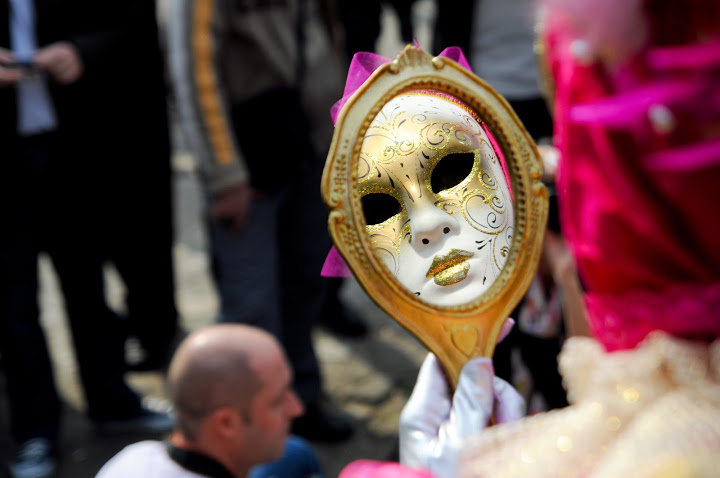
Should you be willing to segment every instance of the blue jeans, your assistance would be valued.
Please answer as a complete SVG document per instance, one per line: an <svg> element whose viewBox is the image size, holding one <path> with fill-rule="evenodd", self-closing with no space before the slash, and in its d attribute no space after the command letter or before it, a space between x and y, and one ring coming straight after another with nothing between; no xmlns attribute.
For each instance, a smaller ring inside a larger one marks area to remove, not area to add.
<svg viewBox="0 0 720 478"><path fill-rule="evenodd" d="M278 461L256 466L248 473L248 478L321 478L324 476L321 469L319 461L314 451L308 443L297 436L291 435L287 441L284 455Z"/></svg>

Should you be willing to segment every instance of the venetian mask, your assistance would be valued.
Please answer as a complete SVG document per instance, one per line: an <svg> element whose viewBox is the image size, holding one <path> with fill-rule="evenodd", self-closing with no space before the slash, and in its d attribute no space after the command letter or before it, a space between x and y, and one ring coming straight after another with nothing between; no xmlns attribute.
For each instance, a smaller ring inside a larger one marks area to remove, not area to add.
<svg viewBox="0 0 720 478"><path fill-rule="evenodd" d="M462 103L448 95L420 91L403 94L389 101L370 124L361 147L358 169L359 190L370 240L377 256L409 291L428 302L438 305L460 305L479 297L497 278L506 260L512 240L513 214L510 191L502 165L486 132L477 118Z"/></svg>

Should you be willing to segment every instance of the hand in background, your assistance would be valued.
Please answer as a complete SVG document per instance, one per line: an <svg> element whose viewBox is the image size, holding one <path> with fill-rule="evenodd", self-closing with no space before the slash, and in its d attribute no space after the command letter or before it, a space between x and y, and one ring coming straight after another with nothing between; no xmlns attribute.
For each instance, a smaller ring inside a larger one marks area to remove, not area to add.
<svg viewBox="0 0 720 478"><path fill-rule="evenodd" d="M84 71L84 66L81 58L75 47L70 42L56 42L40 49L36 52L33 61L38 68L48 73L50 77L60 84L66 85L76 82L82 75Z"/></svg>
<svg viewBox="0 0 720 478"><path fill-rule="evenodd" d="M556 283L563 284L577 275L574 257L562 236L551 231L546 231L543 246L543 252L550 268L553 279Z"/></svg>
<svg viewBox="0 0 720 478"><path fill-rule="evenodd" d="M560 158L559 150L555 147L550 145L537 145L543 164L543 174L542 181L546 183L554 183L556 179Z"/></svg>
<svg viewBox="0 0 720 478"><path fill-rule="evenodd" d="M212 220L226 224L231 232L239 232L244 226L246 222L252 200L253 190L251 186L245 182L231 187L219 194L212 206L210 212L210 216Z"/></svg>
<svg viewBox="0 0 720 478"><path fill-rule="evenodd" d="M2 64L9 63L16 61L15 54L11 51L0 47L0 88L11 86L18 82L23 76L23 72L16 69L3 67Z"/></svg>
<svg viewBox="0 0 720 478"><path fill-rule="evenodd" d="M420 370L413 392L400 417L400 460L403 465L428 470L439 478L456 476L456 468L460 447L466 438L478 434L489 425L493 416L496 424L517 420L525 415L525 402L515 389L506 382L494 376L491 358L478 357L468 362L462 369L455 394L451 395L447 380L436 357L429 353ZM514 322L509 318L503 330L506 334Z"/></svg>

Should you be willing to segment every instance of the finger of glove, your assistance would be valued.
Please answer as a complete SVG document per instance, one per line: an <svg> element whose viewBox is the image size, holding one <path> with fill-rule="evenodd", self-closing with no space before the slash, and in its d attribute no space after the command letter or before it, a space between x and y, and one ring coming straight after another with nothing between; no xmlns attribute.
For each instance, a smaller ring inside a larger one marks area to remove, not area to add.
<svg viewBox="0 0 720 478"><path fill-rule="evenodd" d="M450 395L446 378L439 363L434 355L430 352L424 361L421 367L412 393L400 416L400 425L401 431L405 428L424 431L431 436L436 436L441 423L447 419L450 409Z"/></svg>
<svg viewBox="0 0 720 478"><path fill-rule="evenodd" d="M494 395L493 386L494 373L491 359L484 357L477 357L466 364L462 369L453 399L451 415L446 431L449 440L461 439L480 432L486 427L493 410Z"/></svg>
<svg viewBox="0 0 720 478"><path fill-rule="evenodd" d="M458 466L461 460L460 455L463 448L462 443L453 442L444 444L441 448L440 452L428 457L427 464L427 469L430 470L435 478L456 478L458 475Z"/></svg>
<svg viewBox="0 0 720 478"><path fill-rule="evenodd" d="M427 468L427 461L428 457L436 447L438 439L438 432L441 425L448 417L450 410L450 401L447 381L437 360L433 354L428 354L420 369L416 383L412 393L400 416L399 437L399 453L401 463L407 466L423 468Z"/></svg>
<svg viewBox="0 0 720 478"><path fill-rule="evenodd" d="M495 376L493 383L495 403L495 418L497 424L512 422L517 420L525 416L526 409L526 405L522 396L518 393L516 389L507 382Z"/></svg>

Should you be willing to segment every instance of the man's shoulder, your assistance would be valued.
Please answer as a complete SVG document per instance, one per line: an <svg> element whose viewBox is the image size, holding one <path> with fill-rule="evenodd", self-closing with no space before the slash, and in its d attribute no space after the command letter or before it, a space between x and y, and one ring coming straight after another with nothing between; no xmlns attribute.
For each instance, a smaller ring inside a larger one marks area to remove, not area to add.
<svg viewBox="0 0 720 478"><path fill-rule="evenodd" d="M191 478L200 476L182 468L171 459L167 453L165 443L152 440L146 440L129 445L124 448L104 465L97 474L96 478L122 478L130 476L137 478L151 477L156 478Z"/></svg>

